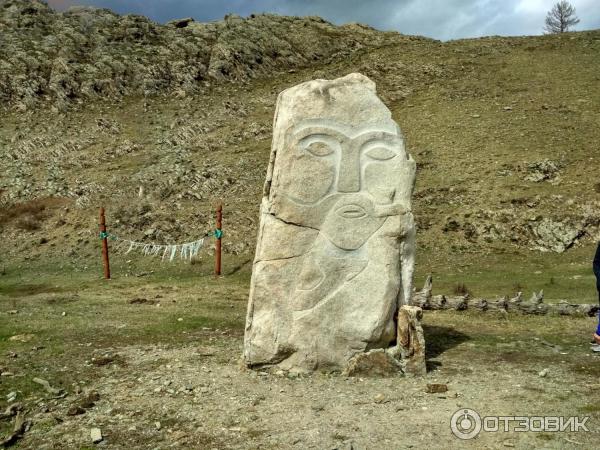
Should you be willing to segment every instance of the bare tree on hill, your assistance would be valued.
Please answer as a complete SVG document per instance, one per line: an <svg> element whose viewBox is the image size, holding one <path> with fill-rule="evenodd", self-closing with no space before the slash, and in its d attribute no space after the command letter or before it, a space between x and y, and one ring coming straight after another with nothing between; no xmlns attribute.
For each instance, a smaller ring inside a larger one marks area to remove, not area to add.
<svg viewBox="0 0 600 450"><path fill-rule="evenodd" d="M545 21L545 31L550 34L562 33L568 31L570 27L575 25L580 22L579 18L575 15L576 10L567 0L558 1L547 14Z"/></svg>

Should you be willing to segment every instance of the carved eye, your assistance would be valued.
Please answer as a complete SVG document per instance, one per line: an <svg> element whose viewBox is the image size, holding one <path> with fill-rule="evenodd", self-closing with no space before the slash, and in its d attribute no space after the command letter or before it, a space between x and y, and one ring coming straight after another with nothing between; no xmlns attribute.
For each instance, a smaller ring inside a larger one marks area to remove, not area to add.
<svg viewBox="0 0 600 450"><path fill-rule="evenodd" d="M397 155L393 150L385 147L380 146L369 149L365 154L370 158L383 161L391 159Z"/></svg>
<svg viewBox="0 0 600 450"><path fill-rule="evenodd" d="M325 157L330 155L340 148L339 142L330 136L324 135L318 134L320 135L312 135L302 139L299 143L302 148L306 150L313 155L319 157Z"/></svg>
<svg viewBox="0 0 600 450"><path fill-rule="evenodd" d="M327 144L323 142L314 142L310 144L305 148L311 153L316 156L321 157L327 156L333 153L334 150Z"/></svg>

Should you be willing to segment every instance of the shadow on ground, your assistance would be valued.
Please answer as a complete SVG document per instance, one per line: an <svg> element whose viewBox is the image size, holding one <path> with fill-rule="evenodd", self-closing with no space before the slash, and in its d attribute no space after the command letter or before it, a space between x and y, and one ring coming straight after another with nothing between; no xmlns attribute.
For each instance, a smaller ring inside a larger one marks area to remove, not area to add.
<svg viewBox="0 0 600 450"><path fill-rule="evenodd" d="M441 362L431 360L438 357L448 350L459 345L464 342L471 340L469 336L452 328L448 327L427 325L423 325L426 347L426 351L427 369L428 371L441 366Z"/></svg>

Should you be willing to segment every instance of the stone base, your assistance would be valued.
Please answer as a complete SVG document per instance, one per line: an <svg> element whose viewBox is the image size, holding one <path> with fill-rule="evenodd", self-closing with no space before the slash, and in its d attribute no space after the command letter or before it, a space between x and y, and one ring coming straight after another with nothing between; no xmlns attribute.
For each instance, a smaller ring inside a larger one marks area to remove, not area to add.
<svg viewBox="0 0 600 450"><path fill-rule="evenodd" d="M420 376L426 374L425 347L424 335L421 324L422 314L421 308L414 306L401 306L398 316L398 332L397 345L386 350L382 349L376 349L356 355L350 360L343 374L347 376L390 376L401 374Z"/></svg>
<svg viewBox="0 0 600 450"><path fill-rule="evenodd" d="M348 376L385 377L403 373L402 366L398 360L384 349L375 349L368 352L359 354L351 358L346 369L344 370L343 375Z"/></svg>

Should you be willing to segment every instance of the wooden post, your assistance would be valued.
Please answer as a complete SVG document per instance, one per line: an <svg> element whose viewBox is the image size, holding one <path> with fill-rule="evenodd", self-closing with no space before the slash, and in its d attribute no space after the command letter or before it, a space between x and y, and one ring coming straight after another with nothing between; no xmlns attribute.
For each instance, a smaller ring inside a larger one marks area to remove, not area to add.
<svg viewBox="0 0 600 450"><path fill-rule="evenodd" d="M104 279L110 279L110 271L108 249L108 237L106 232L105 211L104 207L100 207L100 236L102 240L102 254L104 273Z"/></svg>
<svg viewBox="0 0 600 450"><path fill-rule="evenodd" d="M217 207L216 214L216 222L215 239L216 237L215 246L215 276L221 276L221 255L222 233L222 205L220 202Z"/></svg>

